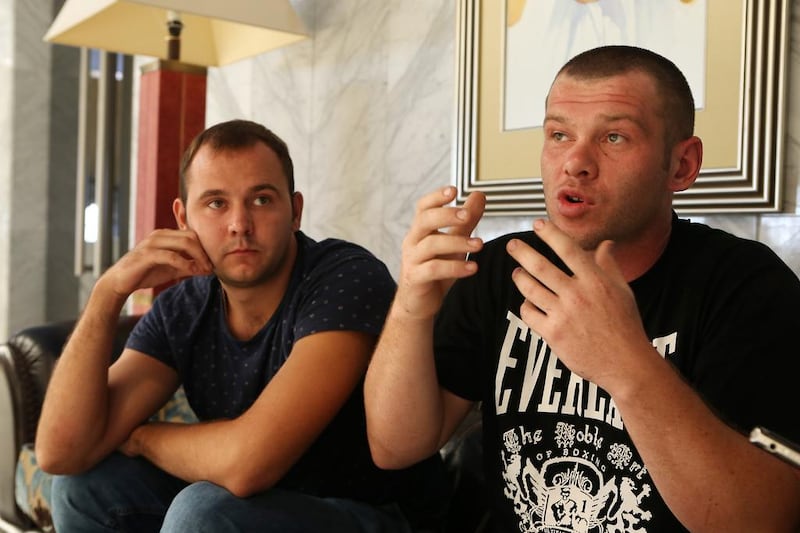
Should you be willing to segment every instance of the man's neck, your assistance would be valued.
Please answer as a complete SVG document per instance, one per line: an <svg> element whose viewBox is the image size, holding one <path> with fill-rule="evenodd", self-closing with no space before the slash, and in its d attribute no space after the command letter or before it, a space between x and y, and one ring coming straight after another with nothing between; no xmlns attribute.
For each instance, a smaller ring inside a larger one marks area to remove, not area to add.
<svg viewBox="0 0 800 533"><path fill-rule="evenodd" d="M272 282L257 287L243 288L234 288L222 286L222 301L226 322L233 336L240 340L248 340L254 336L266 325L280 305L288 285L288 279L286 283L279 283Z"/></svg>
<svg viewBox="0 0 800 533"><path fill-rule="evenodd" d="M615 246L613 254L626 281L630 283L643 275L652 268L662 255L670 240L672 225L672 221L670 217L670 223L659 231L652 233L645 238L623 246Z"/></svg>

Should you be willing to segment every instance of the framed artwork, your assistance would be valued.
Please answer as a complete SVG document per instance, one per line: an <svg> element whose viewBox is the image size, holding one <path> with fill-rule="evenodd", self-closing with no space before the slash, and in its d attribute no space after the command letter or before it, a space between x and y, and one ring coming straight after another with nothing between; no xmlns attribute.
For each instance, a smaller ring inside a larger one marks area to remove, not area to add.
<svg viewBox="0 0 800 533"><path fill-rule="evenodd" d="M539 162L543 138L541 124L547 90L559 67L571 57L584 50L604 44L627 44L649 48L671 59L686 74L696 102L696 134L704 140L704 164L700 175L693 187L676 195L674 205L678 213L752 213L781 211L788 43L790 0L459 0L458 12L456 142L453 165L459 204L475 189L487 194L487 215L542 215L545 211Z"/></svg>

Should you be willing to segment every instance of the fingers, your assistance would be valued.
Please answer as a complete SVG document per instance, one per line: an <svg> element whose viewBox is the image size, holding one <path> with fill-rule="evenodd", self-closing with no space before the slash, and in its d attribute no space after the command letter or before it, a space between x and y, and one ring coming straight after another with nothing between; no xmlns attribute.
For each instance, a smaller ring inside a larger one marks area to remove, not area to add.
<svg viewBox="0 0 800 533"><path fill-rule="evenodd" d="M402 245L402 259L396 301L400 302L398 306L408 316L428 319L437 312L445 295L455 280L474 274L478 269L476 262L467 260L467 254L478 252L483 246L482 239L470 237L485 209L485 196L481 193L471 193L462 207L449 205L455 199L456 191L454 187L445 187L423 196L418 202L414 219Z"/></svg>
<svg viewBox="0 0 800 533"><path fill-rule="evenodd" d="M453 227L449 233L457 235L468 236L472 234L483 214L485 210L486 198L485 194L476 190L470 194L462 207L461 211L457 214L457 218L464 221L462 225Z"/></svg>
<svg viewBox="0 0 800 533"><path fill-rule="evenodd" d="M466 254L477 252L482 246L482 239L470 237L484 211L485 205L485 196L481 193L471 193L463 207L447 206L455 197L455 187L446 187L426 195L419 200L415 217L411 227L403 242L403 260L407 267L416 268L420 265L425 265L412 276L413 280L430 279L443 279L468 276L475 271L474 265L465 263ZM447 264L441 260L453 260L454 264ZM430 264L425 263L436 260Z"/></svg>
<svg viewBox="0 0 800 533"><path fill-rule="evenodd" d="M548 288L550 292L559 293L560 289L569 279L569 275L556 266L547 258L524 242L518 239L510 239L505 248L511 256L518 262L524 272L530 275L541 285ZM521 278L522 272L514 272L514 282Z"/></svg>
<svg viewBox="0 0 800 533"><path fill-rule="evenodd" d="M155 231L138 244L135 249L145 254L152 255L151 260L156 263L167 264L179 269L187 274L195 275L209 273L213 270L213 266L195 233L189 230L173 230L161 229Z"/></svg>
<svg viewBox="0 0 800 533"><path fill-rule="evenodd" d="M158 286L191 276L211 274L213 267L194 232L186 230L156 230L140 242L108 270L104 276L106 281L105 285L118 295L126 296L139 289Z"/></svg>
<svg viewBox="0 0 800 533"><path fill-rule="evenodd" d="M558 303L558 295L552 291L537 279L522 268L518 266L512 273L512 280L526 300L523 306L532 306L531 312L535 311L544 315L550 313L555 308Z"/></svg>
<svg viewBox="0 0 800 533"><path fill-rule="evenodd" d="M408 235L409 239L416 243L432 233L447 229L447 234L465 237L470 235L477 225L485 209L485 195L480 192L472 192L463 206L459 207L446 205L455 199L456 191L454 187L450 186L430 193L421 198L418 203L415 217Z"/></svg>

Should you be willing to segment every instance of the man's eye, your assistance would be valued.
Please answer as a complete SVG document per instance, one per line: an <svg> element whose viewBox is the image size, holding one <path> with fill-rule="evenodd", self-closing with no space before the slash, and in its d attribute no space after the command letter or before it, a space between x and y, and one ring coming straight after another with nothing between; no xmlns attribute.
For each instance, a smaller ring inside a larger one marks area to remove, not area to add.
<svg viewBox="0 0 800 533"><path fill-rule="evenodd" d="M270 203L270 198L266 196L258 196L260 197L256 197L255 202L254 200L255 205L260 206L266 205Z"/></svg>
<svg viewBox="0 0 800 533"><path fill-rule="evenodd" d="M610 143L615 144L620 142L624 139L623 138L620 134L616 133L610 133L607 138Z"/></svg>
<svg viewBox="0 0 800 533"><path fill-rule="evenodd" d="M557 132L553 132L552 137L554 140L559 141L566 139L566 135L565 133L556 131Z"/></svg>
<svg viewBox="0 0 800 533"><path fill-rule="evenodd" d="M216 209L220 209L224 204L222 200L212 200L207 204L209 208Z"/></svg>

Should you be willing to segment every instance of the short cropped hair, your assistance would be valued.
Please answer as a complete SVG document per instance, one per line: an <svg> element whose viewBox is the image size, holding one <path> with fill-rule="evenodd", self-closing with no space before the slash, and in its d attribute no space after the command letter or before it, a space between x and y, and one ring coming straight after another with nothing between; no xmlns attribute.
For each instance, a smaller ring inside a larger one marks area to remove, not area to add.
<svg viewBox="0 0 800 533"><path fill-rule="evenodd" d="M237 119L217 124L208 128L196 136L185 151L180 164L180 174L179 191L182 202L187 203L187 172L196 154L202 146L207 145L215 151L234 150L251 147L260 141L275 152L280 162L284 174L287 180L290 195L294 193L295 186L292 160L290 156L287 144L273 132L262 125L248 120Z"/></svg>
<svg viewBox="0 0 800 533"><path fill-rule="evenodd" d="M635 71L643 72L654 80L657 92L661 97L660 115L665 119L666 131L666 140L670 145L694 136L695 106L690 86L680 69L670 60L652 51L638 47L619 45L609 45L588 50L573 57L559 70L558 75L564 74L577 79L594 79L605 78Z"/></svg>

